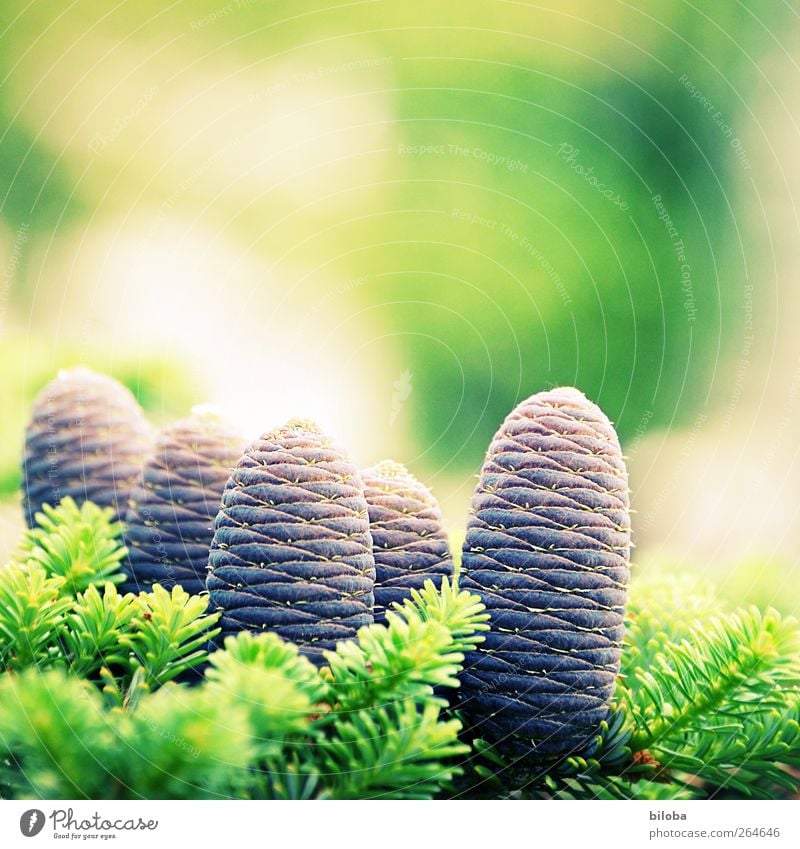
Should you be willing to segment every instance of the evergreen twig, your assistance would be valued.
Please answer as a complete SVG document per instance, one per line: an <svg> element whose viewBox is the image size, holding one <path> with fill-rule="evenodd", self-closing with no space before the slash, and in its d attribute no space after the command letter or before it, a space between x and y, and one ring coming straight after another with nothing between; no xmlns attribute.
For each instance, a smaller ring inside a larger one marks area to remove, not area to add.
<svg viewBox="0 0 800 849"><path fill-rule="evenodd" d="M83 591L91 585L102 585L108 582L119 583L124 579L119 566L128 551L119 543L123 528L121 523L114 520L114 511L110 508L102 508L88 501L78 507L73 499L67 495L55 508L47 504L35 516L37 526L26 531L14 557L15 562L22 565L38 566L43 569L48 577L58 576L64 579L64 591L73 594Z"/></svg>
<svg viewBox="0 0 800 849"><path fill-rule="evenodd" d="M207 612L207 598L156 586L150 594L121 595L113 585L123 550L109 512L65 502L53 511L47 508L36 530L28 532L15 562L0 570L0 795L51 798L324 798L486 796L521 798L622 798L785 797L800 791L800 631L796 622L771 610L724 610L710 585L687 578L650 578L634 583L615 706L589 745L560 759L504 758L484 741L470 739L444 697L457 684L466 653L480 642L488 626L481 601L446 578L438 590L431 582L388 614L386 624L369 626L325 655L328 665L319 669L274 633L228 637L223 650L207 654L218 616ZM183 672L208 661L205 677L193 686L173 683Z"/></svg>

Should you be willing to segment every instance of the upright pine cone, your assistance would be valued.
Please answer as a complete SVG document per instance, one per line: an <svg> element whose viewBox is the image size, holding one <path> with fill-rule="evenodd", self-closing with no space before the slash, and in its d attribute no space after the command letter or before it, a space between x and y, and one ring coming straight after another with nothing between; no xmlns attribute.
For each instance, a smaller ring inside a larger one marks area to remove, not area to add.
<svg viewBox="0 0 800 849"><path fill-rule="evenodd" d="M491 629L479 650L468 656L462 681L463 706L477 732L511 752L544 756L561 755L584 748L607 716L619 666L629 574L630 526L627 473L615 431L603 412L575 388L561 388L531 396L510 413L491 443L474 497L463 553L463 587L479 593L491 616Z"/></svg>
<svg viewBox="0 0 800 849"><path fill-rule="evenodd" d="M429 578L440 585L442 576L453 576L453 564L439 506L431 492L400 464L386 460L363 472L366 499L368 504L376 572L374 615L376 622L384 622L386 610L391 609L392 602L401 602L409 596L412 589L420 589Z"/></svg>
<svg viewBox="0 0 800 849"><path fill-rule="evenodd" d="M112 507L120 518L124 513L129 491L141 472L143 456L149 447L151 439L149 426L140 407L129 390L115 380L81 367L62 372L42 390L35 400L31 419L27 427L22 474L24 516L28 525L33 527L35 515L45 502L55 506L66 496L71 496L78 505L88 500L104 507Z"/></svg>
<svg viewBox="0 0 800 849"><path fill-rule="evenodd" d="M360 473L336 445L311 422L295 420L255 441L238 462L224 490L221 509L216 519L207 584L211 598L211 608L222 608L221 637L242 630L270 630L299 645L304 654L317 663L323 663L323 649L333 649L339 641L353 638L358 628L371 623L375 572L367 508Z"/></svg>
<svg viewBox="0 0 800 849"><path fill-rule="evenodd" d="M192 595L205 591L209 553L213 532L213 522L219 510L224 487L244 447L245 440L226 423L209 412L197 410L188 418L171 424L162 429L146 462L142 476L131 491L125 522L126 526L125 541L129 554L124 568L129 577L121 589L127 592L149 591L155 582L169 590L177 584Z"/></svg>

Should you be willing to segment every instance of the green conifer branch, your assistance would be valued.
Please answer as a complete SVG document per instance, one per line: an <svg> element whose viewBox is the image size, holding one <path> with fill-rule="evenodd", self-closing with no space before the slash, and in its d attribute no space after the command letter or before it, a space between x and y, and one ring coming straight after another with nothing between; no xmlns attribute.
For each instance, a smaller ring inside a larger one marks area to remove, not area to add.
<svg viewBox="0 0 800 849"><path fill-rule="evenodd" d="M207 659L206 644L219 632L212 627L218 618L218 614L206 614L207 596L189 596L178 587L170 594L157 585L150 594L120 596L113 584L106 584L102 596L93 584L75 597L62 595L64 578L47 576L41 567L12 565L0 569L0 669L20 671L32 667L61 666L86 679L100 678L111 699L121 704L139 669L138 686L154 689Z"/></svg>
<svg viewBox="0 0 800 849"><path fill-rule="evenodd" d="M60 629L63 648L69 670L79 677L92 678L103 668L125 668L129 666L129 654L125 649L121 637L131 626L131 621L137 610L136 598L132 595L120 595L113 583L107 583L101 594L95 585L90 585L85 592L79 593Z"/></svg>
<svg viewBox="0 0 800 849"><path fill-rule="evenodd" d="M400 638L410 620L435 632L446 628L440 621L460 622L446 645L474 638L460 615L445 620L419 601L388 625L383 661L388 677L394 681L393 701L343 710L329 678L274 634L243 634L228 639L224 650L211 655L205 682L194 688L169 683L152 693L144 680L158 683L186 663L161 662L170 650L150 634L128 641L143 649L133 653L135 671L125 697L119 680L103 667L98 673L111 697L104 700L97 688L59 668L43 673L30 668L18 676L0 676L0 760L8 772L1 780L18 793L51 797L130 798L216 797L221 796L284 798L361 798L366 796L429 798L444 791L461 769L458 761L469 749L459 738L460 721L443 715L443 703L430 689L442 676L432 675L424 692L415 678L406 675L406 646ZM189 659L199 650L194 645L199 610L205 610L205 598L191 605L181 593L161 591L134 599L141 606L129 619L134 625L144 609L171 631L175 644L193 646ZM454 593L449 585L428 599L442 610L471 607L476 630L482 624L482 614L467 594ZM107 611L113 590L102 597L89 591L82 598L85 610ZM83 760L77 755L79 740L87 742ZM452 661L445 659L439 665L449 669Z"/></svg>
<svg viewBox="0 0 800 849"><path fill-rule="evenodd" d="M485 639L482 632L489 631L489 614L485 612L485 606L477 595L460 589L458 579L444 577L439 589L432 580L426 580L422 590L411 590L411 595L401 605L393 604L394 611L404 619L416 616L423 621L435 621L445 626L450 633L453 651L464 653L472 650Z"/></svg>
<svg viewBox="0 0 800 849"><path fill-rule="evenodd" d="M482 641L488 617L477 596L459 590L457 582L444 578L439 591L429 579L421 591L413 591L411 597L386 615L386 626L374 625L359 629L358 640L339 644L336 651L325 653L329 666L324 672L333 691L333 699L336 711L349 711L386 704L397 699L431 697L435 687L456 687L465 652Z"/></svg>
<svg viewBox="0 0 800 849"><path fill-rule="evenodd" d="M206 660L208 643L219 633L219 629L212 627L219 619L219 613L207 614L208 596L191 596L178 585L169 592L156 583L151 593L142 593L136 598L131 631L120 634L119 640L122 647L129 649L136 661L145 671L145 683L152 688L162 685Z"/></svg>
<svg viewBox="0 0 800 849"><path fill-rule="evenodd" d="M626 621L625 647L621 659L621 675L624 679L634 674L639 668L648 668L666 645L677 643L686 638L698 623L709 621L725 609L713 586L708 580L692 575L668 572L639 576L631 585Z"/></svg>
<svg viewBox="0 0 800 849"><path fill-rule="evenodd" d="M666 645L650 668L638 668L628 681L625 695L635 727L634 744L637 748L648 748L655 743L669 741L702 729L707 724L709 714L719 712L740 713L743 706L748 716L784 704L785 688L796 689L800 683L798 655L800 648L800 633L794 620L785 620L773 609L763 614L752 608L717 617L701 626L692 628L688 637L680 642Z"/></svg>
<svg viewBox="0 0 800 849"><path fill-rule="evenodd" d="M65 582L62 577L48 577L44 570L38 567L24 568L14 565L10 565L0 570L0 669L19 670L32 666L48 664L52 659L54 636L58 632L65 614L71 606L71 599L60 596Z"/></svg>
<svg viewBox="0 0 800 849"><path fill-rule="evenodd" d="M15 797L62 798L102 798L111 777L105 767L106 754L115 744L113 731L103 715L100 697L94 689L84 681L53 668L44 672L31 668L17 674L7 674L0 678L0 758L7 766L4 779Z"/></svg>
<svg viewBox="0 0 800 849"><path fill-rule="evenodd" d="M298 651L297 647L282 640L273 632L254 636L246 632L225 639L225 650L210 654L210 665L206 672L207 688L225 698L232 698L246 712L258 744L260 757L265 760L279 758L312 733L312 715L319 709L327 689L315 666Z"/></svg>
<svg viewBox="0 0 800 849"><path fill-rule="evenodd" d="M800 763L800 737L796 726L800 701L800 632L794 619L785 619L772 609L763 614L753 608L726 613L692 629L683 641L665 646L649 668L638 668L621 689L633 727L633 750L650 752L666 770L684 772L690 779L746 795L764 795L764 786L800 787L800 780L786 770Z"/></svg>
<svg viewBox="0 0 800 849"><path fill-rule="evenodd" d="M461 724L457 719L441 720L439 705L432 701L422 704L412 698L373 708L359 710L338 718L334 726L334 733L320 740L318 749L325 780L332 798L378 798L383 797L421 799L430 798L445 788L462 769L453 761L456 757L468 753L469 747L458 740Z"/></svg>
<svg viewBox="0 0 800 849"><path fill-rule="evenodd" d="M439 590L430 583L388 614L386 625L363 628L357 637L325 655L330 666L319 669L272 633L227 638L224 650L207 654L218 616L207 612L207 598L155 587L150 594L120 595L113 584L122 552L116 527L106 512L66 503L44 513L37 530L29 532L15 562L0 571L0 735L0 795L57 798L298 798L429 797L467 794L519 798L644 798L652 800L717 796L785 797L800 790L800 632L796 621L753 609L726 612L707 583L681 577L650 578L634 583L616 705L590 745L561 760L508 762L483 741L466 738L457 714L447 708L443 693L457 685L465 653L479 643L487 626L480 600L446 579ZM205 680L193 687L172 683L181 673L208 660Z"/></svg>
<svg viewBox="0 0 800 849"><path fill-rule="evenodd" d="M124 579L118 568L127 551L120 543L123 525L113 519L114 513L111 508L101 508L88 501L78 507L72 497L65 497L56 508L46 504L35 516L37 526L26 531L13 559L17 564L41 567L48 577L61 577L64 581L64 592L72 594L83 591L93 584L118 583Z"/></svg>

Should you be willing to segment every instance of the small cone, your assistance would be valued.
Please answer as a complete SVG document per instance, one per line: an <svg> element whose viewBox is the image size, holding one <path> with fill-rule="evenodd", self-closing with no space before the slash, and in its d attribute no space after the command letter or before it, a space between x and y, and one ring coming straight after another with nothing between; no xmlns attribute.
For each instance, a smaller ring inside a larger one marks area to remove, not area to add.
<svg viewBox="0 0 800 849"><path fill-rule="evenodd" d="M355 637L358 628L371 623L375 571L366 502L360 473L337 446L311 422L293 421L255 441L239 460L224 490L221 509L216 518L207 585L211 596L211 609L222 609L220 639L242 630L273 631L299 646L302 652L317 664L324 663L323 650L334 648L339 641Z"/></svg>
<svg viewBox="0 0 800 849"><path fill-rule="evenodd" d="M383 622L394 601L400 603L411 595L411 589L421 589L427 579L432 579L438 587L443 576L453 576L453 564L439 506L432 493L401 465L392 461L384 461L362 472L368 506L376 569L375 602L374 614L376 622Z"/></svg>
<svg viewBox="0 0 800 849"><path fill-rule="evenodd" d="M213 522L221 504L222 492L233 467L244 447L245 439L225 422L205 412L196 411L191 417L168 425L158 434L153 451L147 459L142 476L131 492L125 521L126 527L125 540L129 553L124 569L129 578L121 588L126 592L149 591L155 582L170 590L177 584L192 595L205 591L209 551L213 535Z"/></svg>
<svg viewBox="0 0 800 849"><path fill-rule="evenodd" d="M31 419L27 427L22 473L23 509L27 524L32 528L35 515L45 502L55 506L66 496L71 496L78 505L88 500L101 506L113 508L118 519L124 514L129 491L141 472L143 456L149 447L151 438L149 426L140 407L129 390L117 381L81 367L62 372L41 391L35 400Z"/></svg>

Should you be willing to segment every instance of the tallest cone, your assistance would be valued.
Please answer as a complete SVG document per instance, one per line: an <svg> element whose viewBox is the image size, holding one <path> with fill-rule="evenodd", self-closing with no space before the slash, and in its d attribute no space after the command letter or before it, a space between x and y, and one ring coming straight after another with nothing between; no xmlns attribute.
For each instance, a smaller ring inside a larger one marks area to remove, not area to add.
<svg viewBox="0 0 800 849"><path fill-rule="evenodd" d="M559 388L532 396L511 411L492 441L476 488L463 553L463 587L479 593L491 616L491 629L480 649L469 656L462 679L463 707L477 732L507 750L548 757L583 750L607 716L619 667L629 573L630 533L628 478L617 435L604 413L575 388Z"/></svg>

